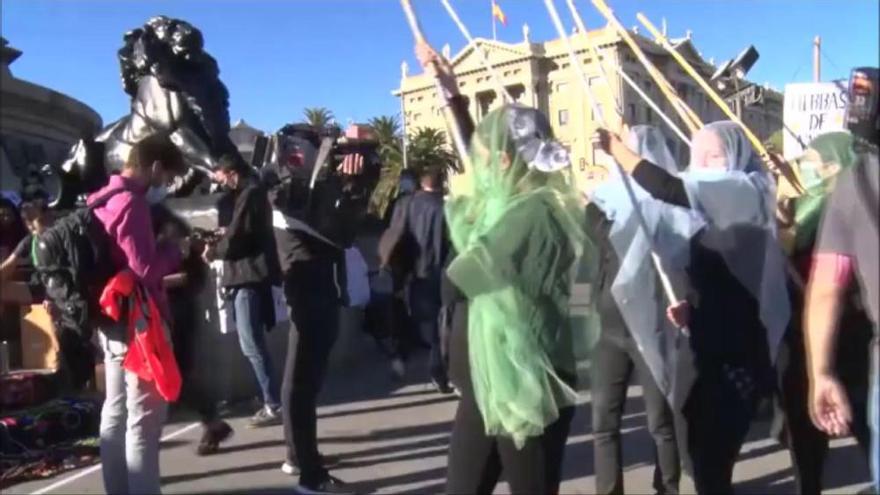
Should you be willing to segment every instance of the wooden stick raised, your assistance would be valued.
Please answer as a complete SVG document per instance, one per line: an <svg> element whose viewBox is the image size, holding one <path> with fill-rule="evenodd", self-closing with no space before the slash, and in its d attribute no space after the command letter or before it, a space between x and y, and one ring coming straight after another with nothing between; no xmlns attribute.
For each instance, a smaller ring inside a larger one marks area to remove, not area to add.
<svg viewBox="0 0 880 495"><path fill-rule="evenodd" d="M676 112L692 134L702 127L703 123L681 98L665 77L648 58L629 33L616 17L604 0L591 0L596 8L617 31L622 38L655 81L661 92L665 95Z"/></svg>
<svg viewBox="0 0 880 495"><path fill-rule="evenodd" d="M798 194L804 194L804 189L795 170L787 163L778 161L770 155L760 140L730 108L727 104L686 59L674 49L666 38L642 13L638 13L637 18L665 49L706 93L730 120L738 124L743 130L747 138L769 168L786 179Z"/></svg>
<svg viewBox="0 0 880 495"><path fill-rule="evenodd" d="M679 301L670 280L663 267L661 259L657 253L656 245L648 227L631 183L631 178L616 160L614 162L618 169L628 197L633 207L640 228L648 243L654 268L661 280L661 284L671 305ZM568 47L569 55L582 80L584 88L594 107L594 112L605 127L608 125L603 116L590 87L588 79L561 22L553 0L545 0L545 4L560 38L562 38ZM682 332L689 336L688 328L683 328ZM621 115L621 123L624 116Z"/></svg>
<svg viewBox="0 0 880 495"><path fill-rule="evenodd" d="M435 78L434 82L437 93L444 103L442 107L447 130L447 134L449 134L464 169L468 171L472 169L467 147L459 124L446 97L445 92L438 79ZM401 5L403 9L416 43L426 43L426 39L411 4L410 0L401 0Z"/></svg>
<svg viewBox="0 0 880 495"><path fill-rule="evenodd" d="M657 113L660 117L679 138L690 147L690 140L672 120L625 72L620 65L614 64L614 68L616 72L630 87L634 91L641 97L652 110ZM588 31L574 3L574 0L566 0L570 11L575 23L579 30L584 36L588 47L594 60L598 64L601 74L609 89L610 93L614 99L613 90L610 78L605 70L598 50L593 41L589 39ZM624 120L624 114L622 106L619 99L615 99L617 113L621 120Z"/></svg>

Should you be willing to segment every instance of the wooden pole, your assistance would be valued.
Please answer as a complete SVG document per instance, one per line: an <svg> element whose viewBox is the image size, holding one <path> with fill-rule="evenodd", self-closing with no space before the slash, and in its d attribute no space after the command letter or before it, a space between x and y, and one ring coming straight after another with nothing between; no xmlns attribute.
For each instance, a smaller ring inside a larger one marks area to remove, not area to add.
<svg viewBox="0 0 880 495"><path fill-rule="evenodd" d="M613 67L617 73L630 87L634 91L646 102L653 111L657 113L660 117L681 140L690 147L690 140L682 131L659 107L625 72L620 65L615 64ZM588 31L574 3L574 0L566 0L570 11L577 27L584 36L588 47L596 63L613 99L614 97L611 81L601 61L599 52L593 41L589 39ZM626 119L621 101L621 99L615 99L617 113L622 122Z"/></svg>
<svg viewBox="0 0 880 495"><path fill-rule="evenodd" d="M619 163L613 161L617 167L640 228L648 243L654 267L660 279L667 298L672 305L679 301L669 278L662 266L662 262L657 252L656 246L637 199L629 176ZM585 72L570 40L562 24L554 4L552 0L545 0L548 11L560 37L564 40L573 64L577 69L589 98L600 121L607 125L591 89ZM687 336L690 332L683 327L683 331ZM623 122L623 115L620 122ZM586 31L582 31L586 36Z"/></svg>
<svg viewBox="0 0 880 495"><path fill-rule="evenodd" d="M716 104L729 119L739 125L752 145L759 154L767 166L787 180L798 194L803 194L804 190L795 170L789 164L775 160L768 152L760 140L742 121L730 108L726 103L682 55L675 50L668 41L642 13L638 13L637 18L655 38Z"/></svg>
<svg viewBox="0 0 880 495"><path fill-rule="evenodd" d="M553 23L559 36L564 42L571 60L572 65L580 79L585 93L586 94L593 112L602 127L608 127L608 123L601 108L598 101L593 93L586 75L586 72L580 59L576 54L573 46L567 34L554 4L554 0L545 0L544 2Z"/></svg>
<svg viewBox="0 0 880 495"><path fill-rule="evenodd" d="M655 81L662 93L666 96L673 108L692 134L702 127L703 123L681 98L665 77L647 57L626 29L619 21L604 0L592 0L593 4L597 9L617 31L622 38Z"/></svg>
<svg viewBox="0 0 880 495"><path fill-rule="evenodd" d="M435 78L434 84L438 95L444 102L443 108L444 118L447 128L447 133L450 137L462 163L464 170L471 170L470 158L460 126L450 106L440 82ZM401 4L410 28L413 34L416 43L425 43L426 39L416 17L415 13L409 0L401 0Z"/></svg>

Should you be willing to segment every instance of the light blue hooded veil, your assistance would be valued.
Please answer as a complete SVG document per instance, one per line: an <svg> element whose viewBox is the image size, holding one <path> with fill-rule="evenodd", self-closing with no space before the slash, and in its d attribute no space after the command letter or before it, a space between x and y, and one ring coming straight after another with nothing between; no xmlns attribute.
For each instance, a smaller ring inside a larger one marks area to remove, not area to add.
<svg viewBox="0 0 880 495"><path fill-rule="evenodd" d="M698 155L692 154L690 168L680 175L693 210L702 215L715 233L705 245L721 254L728 268L737 280L749 291L759 304L761 320L766 329L771 360L775 360L778 348L790 318L790 305L786 282L785 257L778 239L775 215L775 186L772 178L766 170L739 125L730 121L721 121L706 125L693 138L694 149L710 133L718 137L726 154L726 170L702 168L696 161ZM757 228L764 235L756 236L747 233Z"/></svg>
<svg viewBox="0 0 880 495"><path fill-rule="evenodd" d="M659 388L668 396L671 392L670 344L678 332L666 319L665 310L669 303L660 285L651 254L651 244L641 227L618 167L611 168L610 179L595 190L592 199L612 223L609 238L619 260L619 270L612 284L611 292L624 320ZM667 273L682 273L688 264L690 239L705 225L702 219L690 209L673 206L654 198L631 178L630 183L663 267ZM651 126L633 126L630 131L627 144L630 149L646 160L672 174L677 175L677 168L661 130Z"/></svg>

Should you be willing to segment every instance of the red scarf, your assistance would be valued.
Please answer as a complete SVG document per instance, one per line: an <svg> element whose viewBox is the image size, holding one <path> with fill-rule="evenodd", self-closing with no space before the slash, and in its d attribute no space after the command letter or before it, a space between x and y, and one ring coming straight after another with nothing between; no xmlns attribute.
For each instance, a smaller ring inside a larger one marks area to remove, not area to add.
<svg viewBox="0 0 880 495"><path fill-rule="evenodd" d="M165 325L160 312L153 299L130 271L123 270L109 280L102 293L100 303L102 312L114 321L121 322L127 309L128 349L123 362L123 368L135 374L142 380L155 382L157 389L162 397L170 403L178 399L181 390L182 378L171 347L165 334Z"/></svg>

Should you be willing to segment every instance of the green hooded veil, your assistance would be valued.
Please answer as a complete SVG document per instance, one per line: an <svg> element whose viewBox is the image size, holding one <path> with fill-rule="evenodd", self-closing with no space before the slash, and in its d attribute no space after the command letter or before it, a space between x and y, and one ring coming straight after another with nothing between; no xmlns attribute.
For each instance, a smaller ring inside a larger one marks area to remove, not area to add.
<svg viewBox="0 0 880 495"><path fill-rule="evenodd" d="M536 110L519 105L507 105L488 114L477 126L470 148L474 189L447 201L446 216L453 245L459 254L448 267L448 276L469 299L468 341L471 376L475 395L488 435L508 435L520 448L528 437L536 436L558 418L560 408L575 404L575 343L569 311L573 270L587 243L582 225L585 214L577 195L566 150L554 140L546 117Z"/></svg>
<svg viewBox="0 0 880 495"><path fill-rule="evenodd" d="M817 137L810 143L807 149L797 162L806 189L805 193L795 201L795 246L797 250L810 249L814 241L826 200L833 188L837 175L843 170L851 167L855 161L855 153L853 149L853 137L849 132L829 132Z"/></svg>

